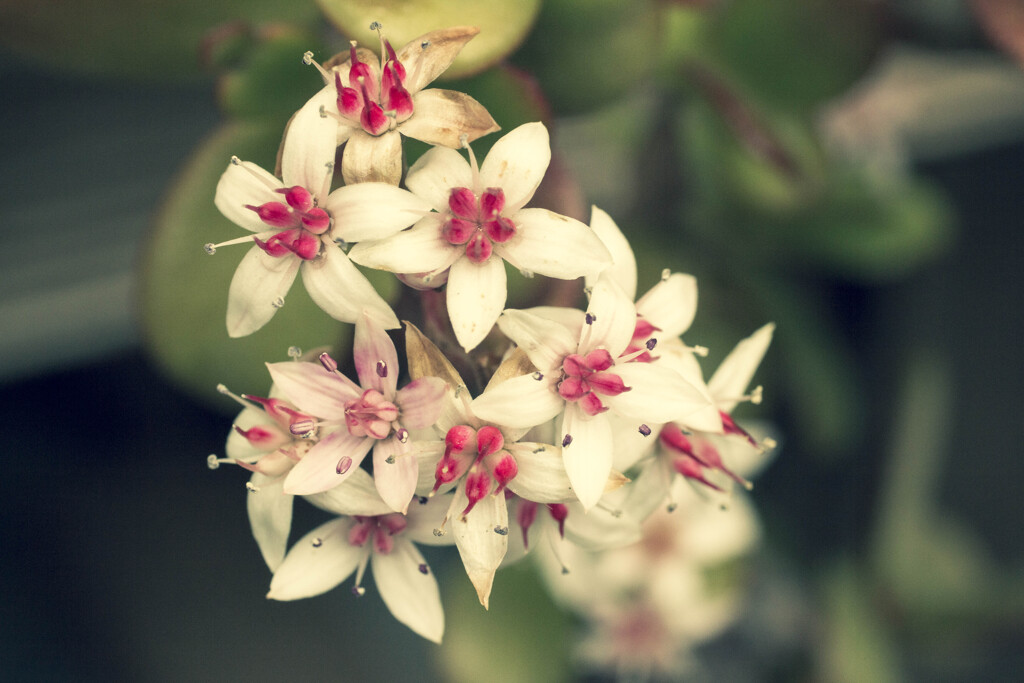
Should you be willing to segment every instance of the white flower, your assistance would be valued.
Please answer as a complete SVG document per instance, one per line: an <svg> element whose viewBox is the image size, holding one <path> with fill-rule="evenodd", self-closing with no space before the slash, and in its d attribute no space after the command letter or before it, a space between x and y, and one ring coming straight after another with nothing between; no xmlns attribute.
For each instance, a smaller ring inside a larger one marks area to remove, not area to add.
<svg viewBox="0 0 1024 683"><path fill-rule="evenodd" d="M572 279L600 271L611 259L595 233L582 223L544 209L523 207L529 202L542 179L550 161L549 135L542 123L528 123L517 128L497 141L478 170L470 150L471 164L457 151L439 146L423 155L410 170L406 182L410 190L436 210L408 230L379 241L362 241L349 252L352 260L363 265L402 274L418 275L418 285L437 277L435 284L444 283L443 274L447 272L447 308L457 340L468 351L476 347L490 331L505 305L507 291L504 261L528 275L538 274L561 279Z"/></svg>
<svg viewBox="0 0 1024 683"><path fill-rule="evenodd" d="M374 579L382 599L396 619L424 638L440 644L444 630L444 616L437 583L428 565L414 543L437 545L450 543L447 539L435 536L433 532L448 503L442 499L431 501L424 499L410 508L407 515L381 512L383 502L364 499L355 502L339 490L370 476L359 469L357 474L331 492L313 498L323 509L350 516L338 517L314 529L294 545L274 574L267 597L276 600L293 600L318 595L334 588L355 572L356 578L353 593L358 596L363 595L362 578L368 563L372 563Z"/></svg>
<svg viewBox="0 0 1024 683"><path fill-rule="evenodd" d="M506 310L497 324L526 354L539 371L508 380L474 400L472 410L482 419L514 427L535 426L562 414L561 443L566 470L575 492L583 506L589 510L600 498L612 467L614 448L611 414L633 420L639 430L647 423L661 423L683 418L706 408L711 400L674 371L632 361L632 357L623 355L632 339L637 322L635 306L610 277L605 274L595 282L586 314L564 308L562 313Z"/></svg>
<svg viewBox="0 0 1024 683"><path fill-rule="evenodd" d="M333 318L354 323L365 311L387 328L399 327L393 311L335 243L341 225L350 234L381 238L409 226L431 208L424 201L383 182L340 188L329 194L335 148L332 141L316 144L301 131L321 126L318 115L300 112L291 122L283 145L280 180L254 164L234 157L219 181L214 203L227 218L255 234L217 245L206 244L206 251L213 254L219 246L238 243L254 243L239 265L230 285L227 316L227 329L232 338L251 334L269 321L280 306L300 269L305 287L315 303ZM385 217L361 210L365 202L389 205L390 210Z"/></svg>
<svg viewBox="0 0 1024 683"><path fill-rule="evenodd" d="M402 150L400 134L434 145L458 147L463 136L472 141L499 128L485 108L467 94L449 90L424 88L449 67L464 45L480 31L473 27L454 27L427 33L415 39L396 52L385 38L381 38L382 52L379 64L372 52L352 46L348 58L327 70L317 65L327 85L305 105L300 113L322 117L327 123L334 146L344 143L341 171L347 185L379 180L397 186L402 174ZM322 130L310 128L305 134L312 138L322 136ZM305 62L312 64L312 53L306 53Z"/></svg>

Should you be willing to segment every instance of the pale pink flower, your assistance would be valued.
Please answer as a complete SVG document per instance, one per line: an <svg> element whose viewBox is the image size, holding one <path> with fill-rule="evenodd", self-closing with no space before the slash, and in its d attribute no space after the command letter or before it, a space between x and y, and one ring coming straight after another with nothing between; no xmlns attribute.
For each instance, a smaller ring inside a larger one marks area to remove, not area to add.
<svg viewBox="0 0 1024 683"><path fill-rule="evenodd" d="M354 359L359 385L337 371L337 364L326 354L320 355L321 363L277 363L268 365L275 383L284 395L303 411L318 418L316 425L321 431L320 440L288 474L283 490L293 494L312 494L336 487L358 469L365 455L372 449L374 478L381 497L396 511L406 511L416 486L418 469L416 458L411 456L410 431L429 427L437 421L446 384L436 377L426 377L411 382L401 389L397 388L399 365L394 344L376 320L365 315L355 326Z"/></svg>
<svg viewBox="0 0 1024 683"><path fill-rule="evenodd" d="M419 635L437 643L441 642L444 630L444 615L437 582L428 564L414 544L441 545L451 543L448 539L436 536L433 532L446 508L448 501L423 499L410 507L406 515L392 512L381 512L382 501L363 500L358 503L339 493L328 498L319 498L318 503L325 509L345 516L336 518L318 527L296 542L274 574L267 597L276 600L292 600L315 596L333 589L355 572L354 595L361 596L366 591L361 582L367 565L372 564L374 580L383 600L395 618ZM370 477L359 469L360 474L348 479L334 491L345 488L359 477Z"/></svg>
<svg viewBox="0 0 1024 683"><path fill-rule="evenodd" d="M473 27L454 27L427 33L415 39L396 52L382 36L380 61L372 52L352 46L348 58L335 65L328 62L326 69L317 65L327 85L299 111L318 116L329 122L330 135L335 146L343 143L342 172L346 184L380 181L398 185L402 171L401 134L434 145L458 147L463 137L474 140L499 128L485 108L467 94L449 90L424 88L447 69L465 44L480 31ZM319 128L310 128L302 133L318 140L324 132ZM313 65L312 53L307 53L303 61Z"/></svg>
<svg viewBox="0 0 1024 683"><path fill-rule="evenodd" d="M470 149L470 163L456 150L437 147L423 155L410 169L405 185L435 210L408 230L378 241L362 241L349 252L352 260L363 265L406 275L419 287L447 283L447 308L457 340L468 352L477 346L491 330L506 302L507 289L505 261L528 276L535 274L561 279L571 279L598 272L610 262L607 250L585 224L542 208L523 208L531 200L551 161L548 131L540 122L519 126L496 142L479 169Z"/></svg>

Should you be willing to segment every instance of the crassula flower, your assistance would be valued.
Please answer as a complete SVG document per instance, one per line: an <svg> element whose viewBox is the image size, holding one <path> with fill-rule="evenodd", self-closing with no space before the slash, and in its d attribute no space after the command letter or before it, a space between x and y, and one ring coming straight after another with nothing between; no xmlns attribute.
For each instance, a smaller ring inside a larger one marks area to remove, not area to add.
<svg viewBox="0 0 1024 683"><path fill-rule="evenodd" d="M380 58L353 43L347 56L340 55L319 68L327 85L299 111L327 118L335 124L336 144L345 144L342 160L342 174L347 184L376 181L398 184L402 173L401 134L431 144L457 148L463 138L473 139L500 129L485 108L468 95L450 90L424 88L448 68L466 43L480 31L473 27L454 27L426 33L396 51L382 35ZM305 61L312 64L312 53L306 53Z"/></svg>
<svg viewBox="0 0 1024 683"><path fill-rule="evenodd" d="M734 483L750 489L750 484L743 476L743 470L762 460L765 451L776 446L770 436L759 441L733 419L731 412L740 401L761 402L761 390L758 386L750 394L744 394L772 339L775 324L767 324L739 343L722 362L707 384L721 418L723 429L716 432L685 430L673 422L663 425L659 430L652 460L646 463L639 477L658 480L656 498L661 501L668 495L673 501L679 496L673 484L677 478L697 485L706 491L727 494Z"/></svg>
<svg viewBox="0 0 1024 683"><path fill-rule="evenodd" d="M571 279L598 272L611 262L607 250L596 235L585 224L541 208L523 208L531 200L550 162L548 130L540 123L528 123L517 128L497 141L479 169L471 150L469 162L456 150L438 147L424 154L410 170L406 182L411 192L429 203L436 211L419 220L411 229L379 241L363 241L350 251L350 257L357 263L391 272L417 275L417 282L427 285L432 277L441 285L447 272L447 307L457 341L468 351L476 347L491 330L506 302L507 287L505 261L527 275L538 274L561 279Z"/></svg>
<svg viewBox="0 0 1024 683"><path fill-rule="evenodd" d="M580 501L588 510L598 502L612 467L614 449L612 415L632 420L638 430L645 430L648 423L661 423L684 418L708 407L710 400L673 370L633 361L636 354L623 355L633 337L637 319L635 306L609 276L603 276L595 282L586 314L572 309L546 309L541 312L506 310L498 322L500 329L525 352L538 371L510 379L475 399L471 407L478 417L516 427L536 426L561 415L560 440L566 471ZM643 347L653 350L657 341L652 337Z"/></svg>
<svg viewBox="0 0 1024 683"><path fill-rule="evenodd" d="M268 365L275 382L285 396L303 411L318 418L315 423L320 432L320 440L289 473L284 486L286 493L310 494L328 490L342 482L358 468L366 454L373 448L374 478L380 495L396 511L406 510L416 486L418 468L416 458L408 455L412 448L410 430L423 429L433 424L439 415L446 382L435 377L424 377L413 381L401 389L397 388L399 366L394 344L380 325L368 315L357 323L354 342L354 358L359 385L337 371L337 363L326 354L320 356L321 363L277 363Z"/></svg>
<svg viewBox="0 0 1024 683"><path fill-rule="evenodd" d="M414 543L436 545L449 544L451 540L433 534L449 502L443 499L421 500L413 504L406 515L381 511L384 502L366 499L353 503L351 497L336 495L317 499L321 507L345 516L336 518L318 527L296 542L274 574L267 597L276 600L293 600L318 595L334 588L355 572L354 595L361 596L366 592L361 582L367 565L371 563L375 583L382 599L396 619L424 638L440 644L444 630L444 616L437 582L428 564ZM370 476L360 470L362 478Z"/></svg>
<svg viewBox="0 0 1024 683"><path fill-rule="evenodd" d="M411 325L407 325L406 342L412 376L418 376L424 363L444 375L449 387L443 399L444 406L434 429L442 438L434 441L423 440L416 444L416 455L420 462L420 483L416 493L432 496L455 489L447 512L438 532L451 531L469 577L483 606L487 607L495 573L508 549L509 513L506 501L512 495L525 503L559 505L574 498L558 447L545 443L520 440L528 430L507 428L480 420L470 410L471 397L461 378L436 347Z"/></svg>
<svg viewBox="0 0 1024 683"><path fill-rule="evenodd" d="M226 462L236 464L253 472L246 488L254 495L249 495L247 508L253 535L269 568L274 571L283 559L292 518L293 496L284 493L283 488L286 475L317 441L318 435L312 416L303 414L293 405L282 399L233 394L222 384L217 389L235 400L244 407L234 422L225 447L227 459L211 455L207 461L211 470Z"/></svg>
<svg viewBox="0 0 1024 683"><path fill-rule="evenodd" d="M387 184L373 183L358 187L343 187L329 193L333 173L334 143L313 144L303 131L323 129L318 114L301 111L292 121L284 141L281 160L281 180L254 164L234 157L218 183L214 200L218 208L230 220L254 234L221 244L206 244L206 251L211 254L225 244L248 243L253 245L239 265L230 286L226 325L232 338L248 335L266 324L282 305L296 275L301 271L304 285L314 302L334 318L354 323L365 311L388 329L399 326L393 311L335 242L340 224L344 224L347 235L383 237L413 224L430 205ZM385 217L360 210L364 201L388 204L392 208Z"/></svg>

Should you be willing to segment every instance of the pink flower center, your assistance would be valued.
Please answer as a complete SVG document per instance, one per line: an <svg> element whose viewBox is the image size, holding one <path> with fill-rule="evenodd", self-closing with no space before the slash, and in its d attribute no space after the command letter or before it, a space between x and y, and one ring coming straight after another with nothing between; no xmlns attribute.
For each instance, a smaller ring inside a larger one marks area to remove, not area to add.
<svg viewBox="0 0 1024 683"><path fill-rule="evenodd" d="M435 492L444 484L450 483L465 475L465 490L469 502L462 514L468 514L477 502L493 491L494 495L500 494L518 473L518 466L514 456L504 448L504 436L495 426L485 426L477 430L465 425L459 425L448 430L445 441L445 452L435 470Z"/></svg>
<svg viewBox="0 0 1024 683"><path fill-rule="evenodd" d="M519 499L516 510L516 519L522 531L524 548L529 548L528 531L535 521L539 503L523 499ZM567 505L559 503L546 504L550 516L558 525L560 537L564 538L564 525L569 512Z"/></svg>
<svg viewBox="0 0 1024 683"><path fill-rule="evenodd" d="M556 386L559 394L568 402L579 402L584 411L591 417L607 410L598 395L615 396L629 390L619 375L606 371L615 364L609 352L603 349L597 349L584 356L572 353L564 358L562 366L562 377Z"/></svg>
<svg viewBox="0 0 1024 683"><path fill-rule="evenodd" d="M638 314L634 332L627 348L623 351L622 356L629 356L632 354L636 354L631 360L637 362L649 363L656 358L650 354L653 348L652 335L656 332L662 331Z"/></svg>
<svg viewBox="0 0 1024 683"><path fill-rule="evenodd" d="M392 425L398 418L399 412L394 403L387 401L381 393L374 389L368 389L359 398L348 401L345 405L345 419L349 433L358 437L367 437L377 439L384 439L390 434Z"/></svg>
<svg viewBox="0 0 1024 683"><path fill-rule="evenodd" d="M492 253L494 243L505 243L516 234L516 226L511 220L500 215L506 202L502 188L488 188L479 196L466 187L452 188L449 199L450 218L442 226L442 237L452 245L465 245L466 256L474 263L485 263Z"/></svg>
<svg viewBox="0 0 1024 683"><path fill-rule="evenodd" d="M405 516L399 513L377 516L355 516L356 523L349 532L348 539L351 546L363 547L372 538L373 547L376 552L386 555L392 551L394 542L393 537L405 530L407 523Z"/></svg>
<svg viewBox="0 0 1024 683"><path fill-rule="evenodd" d="M341 115L348 120L359 123L363 130L372 136L379 136L410 117L413 112L413 98L404 85L406 71L389 42L384 39L385 54L379 73L377 68L359 60L354 42L350 50L349 87L344 86L339 72L335 72L335 84L337 91L337 107Z"/></svg>
<svg viewBox="0 0 1024 683"><path fill-rule="evenodd" d="M323 209L316 206L312 195L306 188L299 186L287 187L276 191L284 195L286 202L267 202L259 206L245 205L249 209L255 211L263 223L282 231L265 240L254 238L255 243L268 254L274 257L281 257L293 254L304 260L312 260L318 255L321 247L321 236L329 229L331 221L330 215Z"/></svg>
<svg viewBox="0 0 1024 683"><path fill-rule="evenodd" d="M751 484L727 468L717 448L707 439L694 434L684 434L681 428L675 423L666 423L659 434L659 440L664 450L671 456L673 469L683 476L715 490L722 491L722 488L707 478L707 473L715 471L721 472L744 487L749 488ZM727 414L722 413L723 421L736 425ZM726 434L735 433L726 428ZM750 437L744 431L740 430L743 435Z"/></svg>

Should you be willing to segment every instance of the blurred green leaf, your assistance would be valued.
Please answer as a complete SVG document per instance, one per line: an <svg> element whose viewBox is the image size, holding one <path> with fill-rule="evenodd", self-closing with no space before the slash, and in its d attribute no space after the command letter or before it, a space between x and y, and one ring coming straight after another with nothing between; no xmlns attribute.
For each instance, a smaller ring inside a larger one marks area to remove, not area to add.
<svg viewBox="0 0 1024 683"><path fill-rule="evenodd" d="M894 641L887 624L881 619L869 590L864 584L863 575L851 561L844 560L826 574L823 582L824 606L827 623L824 646L820 648L819 679L841 683L896 683L904 679Z"/></svg>
<svg viewBox="0 0 1024 683"><path fill-rule="evenodd" d="M272 169L281 133L281 121L270 123L237 123L224 126L197 150L169 191L146 248L142 263L140 303L147 350L171 380L199 399L223 409L234 410L213 388L221 382L238 391L264 392L270 385L264 362L286 359L286 351L291 344L307 350L322 345L341 345L351 338L351 326L335 321L319 310L306 294L298 277L286 299L287 303L264 328L245 338L229 339L225 319L229 281L249 245L225 247L212 257L203 253L202 244L242 237L246 232L222 216L213 204L215 186L233 154ZM395 296L394 277L378 272L370 274L371 281L385 299Z"/></svg>
<svg viewBox="0 0 1024 683"><path fill-rule="evenodd" d="M446 593L446 613L449 617L440 657L444 680L456 683L477 683L482 680L499 681L503 683L560 683L570 679L569 659L571 647L569 619L554 607L529 562L521 562L498 572L490 599L491 610L486 610L480 605L474 590L464 575L449 583L453 588Z"/></svg>
<svg viewBox="0 0 1024 683"><path fill-rule="evenodd" d="M236 60L236 65L223 75L218 83L217 93L220 105L229 116L241 118L268 117L277 120L285 120L323 87L323 80L314 67L303 64L302 57L307 50L322 54L318 40L304 31L282 26L249 45Z"/></svg>
<svg viewBox="0 0 1024 683"><path fill-rule="evenodd" d="M279 21L295 25L312 25L319 14L313 1L287 2L280 0L146 0L91 0L87 2L25 2L21 0L0 0L0 44L34 62L67 72L92 74L115 78L180 81L195 78L202 73L201 56L202 41L210 31L227 22L246 22L250 25Z"/></svg>
<svg viewBox="0 0 1024 683"><path fill-rule="evenodd" d="M876 12L868 3L838 0L735 0L723 4L721 12L710 25L703 58L740 81L759 101L785 111L811 114L818 104L843 92L865 72L881 39Z"/></svg>
<svg viewBox="0 0 1024 683"><path fill-rule="evenodd" d="M641 0L627 3L616 0L545 0L534 30L512 61L536 77L557 115L576 114L607 105L619 98L626 97L646 80L657 63L656 39L658 35L658 11L653 0Z"/></svg>
<svg viewBox="0 0 1024 683"><path fill-rule="evenodd" d="M440 78L445 79L459 78L480 72L504 58L518 46L530 29L539 9L540 0L419 0L318 0L319 5L329 20L344 34L379 53L380 38L369 26L374 22L382 24L383 34L397 50L413 39L430 31L456 26L476 26L482 30L463 49L454 63Z"/></svg>

